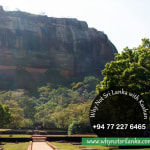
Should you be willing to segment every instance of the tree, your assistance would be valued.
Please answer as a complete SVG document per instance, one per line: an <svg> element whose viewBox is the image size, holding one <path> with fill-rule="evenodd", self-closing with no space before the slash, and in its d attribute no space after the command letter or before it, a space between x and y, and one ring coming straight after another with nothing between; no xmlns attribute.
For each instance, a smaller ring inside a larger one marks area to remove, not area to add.
<svg viewBox="0 0 150 150"><path fill-rule="evenodd" d="M35 103L36 101L34 97L30 98L32 97L26 96L25 97L21 97L20 100L20 107L23 109L24 113L24 117L32 120L33 121L34 121L35 107Z"/></svg>
<svg viewBox="0 0 150 150"><path fill-rule="evenodd" d="M30 129L34 127L33 122L31 119L24 119L23 122L23 127L27 128L31 128Z"/></svg>
<svg viewBox="0 0 150 150"><path fill-rule="evenodd" d="M9 107L6 105L2 105L0 102L0 127L5 127L7 124L8 126L11 121L11 114L9 110Z"/></svg>
<svg viewBox="0 0 150 150"><path fill-rule="evenodd" d="M12 114L11 123L12 124L10 124L12 128L16 128L21 127L23 126L24 114L23 109L19 107L17 102L13 100L9 100L11 101L6 101L5 104L7 104L9 106L11 114Z"/></svg>
<svg viewBox="0 0 150 150"><path fill-rule="evenodd" d="M84 121L86 122L82 121L77 121L76 119L72 122L73 123L69 125L68 130L68 135L77 134L82 134L93 133L92 130L91 126L89 122L90 121Z"/></svg>
<svg viewBox="0 0 150 150"><path fill-rule="evenodd" d="M100 80L94 76L86 76L84 79L83 83L87 86L93 90L95 90L95 86L100 82Z"/></svg>
<svg viewBox="0 0 150 150"><path fill-rule="evenodd" d="M125 86L137 91L138 92L142 95L144 95L145 99L148 100L148 98L150 95L150 40L145 38L146 39L142 39L142 45L140 45L136 48L130 49L127 47L123 50L121 54L115 54L115 60L110 62L105 65L105 69L102 72L104 78L102 82L100 82L100 85L97 85L97 91L99 92L110 87L117 86Z"/></svg>
<svg viewBox="0 0 150 150"><path fill-rule="evenodd" d="M36 107L36 111L37 111L35 114L35 124L43 128L51 128L55 127L54 124L53 120L52 119L52 113L56 112L55 111L55 107L56 109L57 104L50 101L48 102L47 103Z"/></svg>

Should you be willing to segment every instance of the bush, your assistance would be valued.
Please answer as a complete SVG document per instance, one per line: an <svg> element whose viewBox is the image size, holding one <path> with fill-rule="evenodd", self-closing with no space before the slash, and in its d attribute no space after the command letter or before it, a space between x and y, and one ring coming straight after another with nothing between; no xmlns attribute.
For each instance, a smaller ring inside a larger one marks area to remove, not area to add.
<svg viewBox="0 0 150 150"><path fill-rule="evenodd" d="M73 121L72 124L71 123L68 129L68 135L77 134L88 134L93 133L90 123L87 121L78 121L80 122L76 121Z"/></svg>
<svg viewBox="0 0 150 150"><path fill-rule="evenodd" d="M33 121L30 119L24 119L23 124L24 127L30 129L32 129L34 126Z"/></svg>

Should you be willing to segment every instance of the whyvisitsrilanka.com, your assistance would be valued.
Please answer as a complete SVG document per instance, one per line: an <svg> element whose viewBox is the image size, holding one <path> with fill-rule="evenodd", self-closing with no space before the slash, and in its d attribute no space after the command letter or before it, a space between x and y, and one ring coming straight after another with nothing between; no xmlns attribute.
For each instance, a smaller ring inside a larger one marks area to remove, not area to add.
<svg viewBox="0 0 150 150"><path fill-rule="evenodd" d="M146 146L150 145L150 138L138 138L134 137L136 138L82 138L82 145L100 145L115 146Z"/></svg>

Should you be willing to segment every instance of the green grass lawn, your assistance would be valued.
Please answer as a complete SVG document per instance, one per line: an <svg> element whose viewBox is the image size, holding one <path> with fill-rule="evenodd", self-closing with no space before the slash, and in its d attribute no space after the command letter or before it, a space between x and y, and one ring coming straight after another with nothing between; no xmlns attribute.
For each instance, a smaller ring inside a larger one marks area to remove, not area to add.
<svg viewBox="0 0 150 150"><path fill-rule="evenodd" d="M0 131L11 131L11 129L0 129Z"/></svg>
<svg viewBox="0 0 150 150"><path fill-rule="evenodd" d="M81 147L88 147L101 149L105 150L109 150L109 147L101 146L88 146L78 145L74 145L70 143L63 143L53 142L49 142L54 145L60 150L81 150L80 146Z"/></svg>
<svg viewBox="0 0 150 150"><path fill-rule="evenodd" d="M24 134L0 134L0 138L31 138L32 135ZM96 137L98 136L92 135L45 135L48 137Z"/></svg>
<svg viewBox="0 0 150 150"><path fill-rule="evenodd" d="M27 150L27 148L29 144L29 142L24 142L26 143L7 143L4 145L0 145L0 147L3 147L4 149L5 150Z"/></svg>
<svg viewBox="0 0 150 150"><path fill-rule="evenodd" d="M0 134L0 138L31 138L31 135L23 134L10 134L12 135L6 134Z"/></svg>
<svg viewBox="0 0 150 150"><path fill-rule="evenodd" d="M81 147L96 148L102 150L109 150L110 148L111 147L101 146L89 146L77 145L73 145L70 143L63 143L53 142L49 142L54 145L60 150L81 150ZM140 148L142 149L137 149L140 150L150 150L150 148ZM134 150L132 149L123 149L126 150ZM122 150L120 149L113 149L116 150Z"/></svg>
<svg viewBox="0 0 150 150"><path fill-rule="evenodd" d="M0 129L0 131L14 131L27 132L32 132L32 130L28 129Z"/></svg>

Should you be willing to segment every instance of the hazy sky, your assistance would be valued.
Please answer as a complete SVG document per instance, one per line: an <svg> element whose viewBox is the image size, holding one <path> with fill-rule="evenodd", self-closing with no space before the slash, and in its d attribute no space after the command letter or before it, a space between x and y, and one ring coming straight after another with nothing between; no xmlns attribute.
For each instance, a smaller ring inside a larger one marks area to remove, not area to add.
<svg viewBox="0 0 150 150"><path fill-rule="evenodd" d="M131 48L135 47L141 44L141 39L145 37L150 39L150 0L0 0L0 4L4 7L5 10L14 10L17 8L22 11L31 12L29 13L39 14L44 12L47 16L52 17L63 17L76 18L79 20L85 21L88 23L89 27L93 27L100 31L102 31L108 35L108 37L120 52L127 46Z"/></svg>

